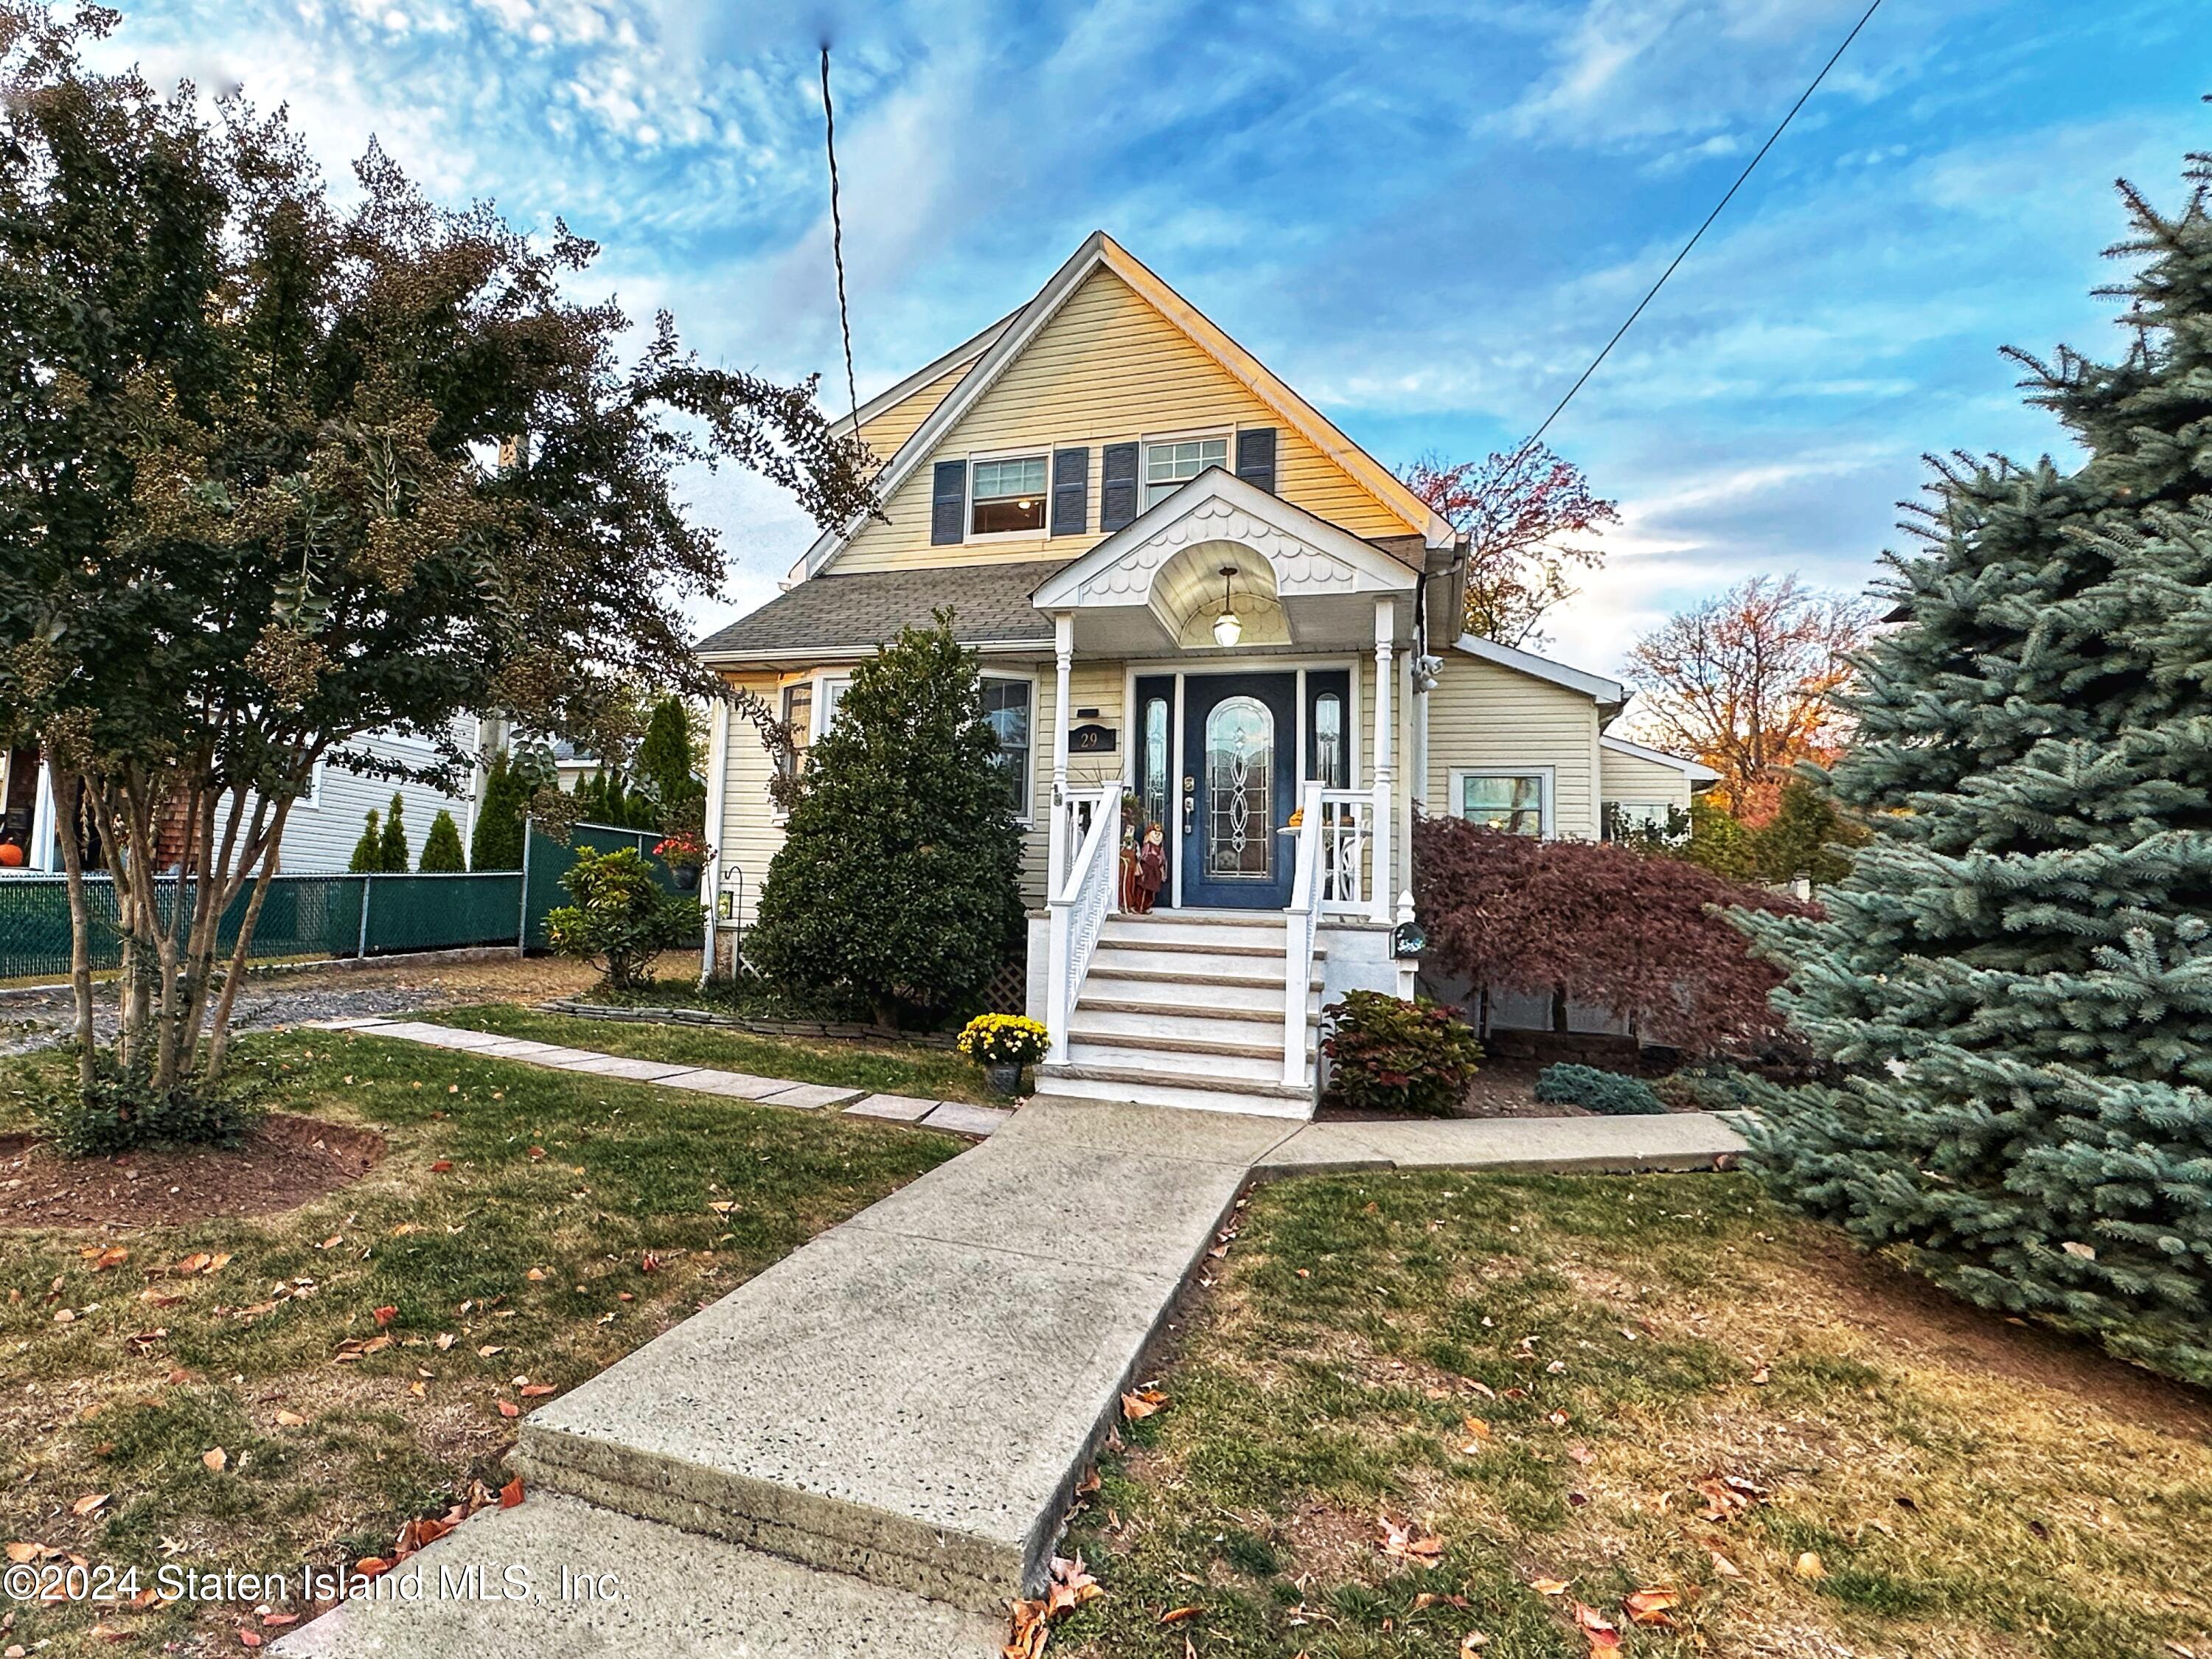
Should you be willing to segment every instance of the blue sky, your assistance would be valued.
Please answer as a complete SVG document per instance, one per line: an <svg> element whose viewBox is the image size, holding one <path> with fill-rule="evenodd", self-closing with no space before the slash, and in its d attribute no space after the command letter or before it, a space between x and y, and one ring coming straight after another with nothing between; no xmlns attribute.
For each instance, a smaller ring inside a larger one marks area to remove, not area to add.
<svg viewBox="0 0 2212 1659"><path fill-rule="evenodd" d="M889 7L767 0L713 6L672 0L127 0L115 48L155 76L289 104L335 176L373 134L439 198L492 197L519 223L548 227L556 214L605 246L593 279L641 318L664 304L710 360L840 383L814 49L832 40L854 341L863 398L1026 298L1089 231L1103 226L1387 463L1510 447L1569 385L1857 16L1864 0L1413 0L1399 4L923 0ZM1553 627L1555 654L1609 671L1639 629L1748 573L1791 571L1838 587L1863 584L1930 449L2044 451L2060 441L2045 416L2021 407L2001 344L2118 350L2100 252L2124 229L2111 181L2124 174L2173 204L2183 150L2212 145L2212 38L2199 0L1890 0L1737 200L1550 435L1623 509L1608 563ZM701 611L702 626L769 598L810 528L773 490L727 476L697 481L693 497L731 552L730 605Z"/></svg>

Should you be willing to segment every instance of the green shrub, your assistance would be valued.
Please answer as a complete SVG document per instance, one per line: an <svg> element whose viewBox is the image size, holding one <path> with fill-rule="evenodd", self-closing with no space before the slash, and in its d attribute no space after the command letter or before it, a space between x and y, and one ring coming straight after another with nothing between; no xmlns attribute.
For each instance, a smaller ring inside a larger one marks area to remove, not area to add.
<svg viewBox="0 0 2212 1659"><path fill-rule="evenodd" d="M525 804L529 797L528 785L514 769L504 750L493 758L478 807L470 848L471 867L478 872L520 869L522 861Z"/></svg>
<svg viewBox="0 0 2212 1659"><path fill-rule="evenodd" d="M404 873L409 866L406 830L403 820L404 798L396 791L389 806L380 843L380 861L377 867L383 872Z"/></svg>
<svg viewBox="0 0 2212 1659"><path fill-rule="evenodd" d="M70 1090L46 1097L37 1114L63 1153L73 1157L102 1157L163 1145L235 1145L245 1138L261 1116L257 1101L264 1085L260 1079L232 1079L211 1087L195 1078L163 1091L142 1079L126 1079L103 1066L89 1091Z"/></svg>
<svg viewBox="0 0 2212 1659"><path fill-rule="evenodd" d="M1643 1080L1584 1065L1562 1062L1547 1066L1540 1075L1532 1093L1540 1103L1575 1104L1601 1115L1662 1115L1667 1109L1658 1097Z"/></svg>
<svg viewBox="0 0 2212 1659"><path fill-rule="evenodd" d="M866 1002L878 1024L939 1022L955 1011L971 1012L1021 936L1024 912L1018 884L1023 836L997 732L985 709L976 653L960 645L948 611L928 629L909 628L855 669L834 722L811 749L782 844L768 869L745 946L749 961L781 993L796 999L842 992Z"/></svg>
<svg viewBox="0 0 2212 1659"><path fill-rule="evenodd" d="M364 830L351 854L348 868L351 873L374 873L383 869L380 813L372 808L367 813Z"/></svg>
<svg viewBox="0 0 2212 1659"><path fill-rule="evenodd" d="M417 865L418 871L426 873L460 873L466 868L458 826L447 810L439 810L427 835Z"/></svg>
<svg viewBox="0 0 2212 1659"><path fill-rule="evenodd" d="M645 981L650 963L663 951L684 941L700 924L697 902L666 892L654 878L651 864L634 848L625 848L603 853L583 850L561 880L576 902L549 911L546 919L549 940L555 952L577 959L603 961L606 984L617 990L632 988Z"/></svg>
<svg viewBox="0 0 2212 1659"><path fill-rule="evenodd" d="M1352 991L1323 1011L1329 1029L1322 1050L1334 1062L1328 1091L1336 1103L1357 1109L1392 1111L1426 1116L1452 1116L1477 1069L1483 1051L1472 1030L1455 1018L1457 1010L1421 997L1410 1002L1377 991Z"/></svg>

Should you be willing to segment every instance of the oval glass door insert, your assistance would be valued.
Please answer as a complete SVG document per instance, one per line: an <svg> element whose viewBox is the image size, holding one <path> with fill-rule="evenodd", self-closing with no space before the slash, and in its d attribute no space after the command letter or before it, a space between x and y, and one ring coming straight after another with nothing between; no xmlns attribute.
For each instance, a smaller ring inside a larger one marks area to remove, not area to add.
<svg viewBox="0 0 2212 1659"><path fill-rule="evenodd" d="M1269 708L1255 698L1240 696L1224 699L1208 714L1206 730L1206 869L1210 878L1271 879L1274 854L1272 814L1273 722Z"/></svg>

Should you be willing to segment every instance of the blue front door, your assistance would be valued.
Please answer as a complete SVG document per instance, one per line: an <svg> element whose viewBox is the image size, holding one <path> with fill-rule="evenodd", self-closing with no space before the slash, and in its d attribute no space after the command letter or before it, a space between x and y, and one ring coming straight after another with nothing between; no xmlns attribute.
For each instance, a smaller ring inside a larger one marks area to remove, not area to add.
<svg viewBox="0 0 2212 1659"><path fill-rule="evenodd" d="M1287 904L1292 877L1293 837L1279 833L1296 805L1297 678L1291 672L1187 676L1185 680L1182 791L1182 905L1196 908L1282 908Z"/></svg>

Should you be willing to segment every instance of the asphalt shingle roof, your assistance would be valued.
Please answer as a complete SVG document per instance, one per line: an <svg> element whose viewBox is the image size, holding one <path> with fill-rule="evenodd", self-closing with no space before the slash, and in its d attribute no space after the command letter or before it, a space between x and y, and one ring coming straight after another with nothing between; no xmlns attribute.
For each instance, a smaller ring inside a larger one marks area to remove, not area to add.
<svg viewBox="0 0 2212 1659"><path fill-rule="evenodd" d="M800 658L811 652L866 649L893 638L904 625L930 626L936 609L953 609L955 632L969 644L1051 642L1052 619L1032 607L1029 595L1042 581L1068 562L1056 560L915 568L842 574L829 573L805 580L757 610L704 639L694 648L702 658Z"/></svg>

